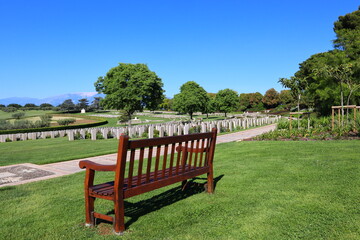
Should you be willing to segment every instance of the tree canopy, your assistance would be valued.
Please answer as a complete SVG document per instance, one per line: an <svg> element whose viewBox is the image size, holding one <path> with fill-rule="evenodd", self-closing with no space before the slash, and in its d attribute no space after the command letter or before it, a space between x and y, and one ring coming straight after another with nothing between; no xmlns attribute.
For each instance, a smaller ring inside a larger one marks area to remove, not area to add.
<svg viewBox="0 0 360 240"><path fill-rule="evenodd" d="M193 117L193 113L196 112L204 112L206 109L207 104L209 100L207 93L200 85L193 81L189 81L185 83L180 87L180 93L175 95L173 101L173 109L179 112L187 113L190 115L190 119L194 118Z"/></svg>
<svg viewBox="0 0 360 240"><path fill-rule="evenodd" d="M76 106L71 99L68 99L66 100L61 104L57 107L59 107L61 111L68 112L74 111L76 107Z"/></svg>
<svg viewBox="0 0 360 240"><path fill-rule="evenodd" d="M226 118L227 113L237 110L237 109L239 102L238 93L235 91L231 89L227 88L228 89L221 90L216 94L215 99L216 104L219 111L224 113Z"/></svg>
<svg viewBox="0 0 360 240"><path fill-rule="evenodd" d="M272 88L268 90L267 90L264 96L263 97L262 101L265 106L265 107L269 108L273 108L277 106L278 105L280 101L279 97L279 93L273 88Z"/></svg>
<svg viewBox="0 0 360 240"><path fill-rule="evenodd" d="M285 87L290 88L293 94L298 96L303 95L307 101L307 106L314 106L315 110L321 115L328 115L331 111L331 106L336 105L344 105L346 100L346 104L359 104L360 100L360 94L358 90L360 87L360 72L359 68L360 56L360 9L344 16L340 16L334 24L334 31L337 37L334 41L334 49L327 52L315 54L311 56L306 60L300 64L299 70L293 76L288 79L284 78L279 80Z"/></svg>
<svg viewBox="0 0 360 240"><path fill-rule="evenodd" d="M96 91L106 94L105 98L102 101L102 106L111 109L124 110L129 117L136 111L142 111L145 107L151 110L155 110L162 102L164 97L163 93L164 93L162 80L157 76L155 72L149 70L148 66L144 64L132 64L120 63L119 65L109 70L104 77L99 77L95 84Z"/></svg>

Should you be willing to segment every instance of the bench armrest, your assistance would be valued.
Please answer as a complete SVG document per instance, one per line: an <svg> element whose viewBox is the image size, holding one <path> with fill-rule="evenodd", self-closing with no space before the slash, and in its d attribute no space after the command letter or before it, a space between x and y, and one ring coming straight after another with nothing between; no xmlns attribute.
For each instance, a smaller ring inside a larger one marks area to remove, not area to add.
<svg viewBox="0 0 360 240"><path fill-rule="evenodd" d="M194 153L198 153L205 152L209 149L205 147L206 148L194 148L188 147L186 148L187 152L192 153L190 152ZM184 151L185 153L185 147L181 146L178 146L176 149L177 152Z"/></svg>
<svg viewBox="0 0 360 240"><path fill-rule="evenodd" d="M100 164L87 160L83 160L79 162L79 167L83 169L84 168L85 168L97 171L115 171L116 167L116 163L115 165L104 165Z"/></svg>

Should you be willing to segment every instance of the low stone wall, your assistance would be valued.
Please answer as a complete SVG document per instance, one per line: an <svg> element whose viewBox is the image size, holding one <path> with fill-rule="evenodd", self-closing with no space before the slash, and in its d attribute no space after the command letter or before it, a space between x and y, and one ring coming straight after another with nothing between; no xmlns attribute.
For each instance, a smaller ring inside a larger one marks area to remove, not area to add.
<svg viewBox="0 0 360 240"><path fill-rule="evenodd" d="M279 116L272 116L270 117L247 117L224 120L203 122L203 121L182 122L180 121L155 124L131 126L132 127L107 127L75 129L56 131L38 132L0 135L0 142L13 141L33 140L40 139L62 137L67 136L70 142L76 139L84 139L88 138L92 140L112 138L119 138L121 134L125 133L132 138L148 137L149 138L179 135L183 135L195 132L205 132L210 131L213 127L217 128L218 132L230 132L242 129L246 129L252 127L266 125L278 122L280 118Z"/></svg>

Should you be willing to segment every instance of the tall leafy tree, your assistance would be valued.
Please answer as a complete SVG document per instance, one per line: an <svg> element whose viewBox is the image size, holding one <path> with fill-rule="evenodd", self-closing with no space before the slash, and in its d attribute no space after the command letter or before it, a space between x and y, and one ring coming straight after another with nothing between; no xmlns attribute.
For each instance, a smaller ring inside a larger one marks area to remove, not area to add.
<svg viewBox="0 0 360 240"><path fill-rule="evenodd" d="M205 108L202 112L203 113L207 115L207 118L209 118L209 113L213 113L216 112L217 108L216 99L216 94L214 93L207 93L208 97L208 101Z"/></svg>
<svg viewBox="0 0 360 240"><path fill-rule="evenodd" d="M13 103L9 104L6 106L9 108L14 108L19 109L23 107L19 104Z"/></svg>
<svg viewBox="0 0 360 240"><path fill-rule="evenodd" d="M238 105L239 101L238 94L237 92L231 89L227 88L228 89L221 90L217 93L215 99L217 107L219 111L224 113L226 118L228 112L237 110Z"/></svg>
<svg viewBox="0 0 360 240"><path fill-rule="evenodd" d="M105 108L121 110L122 109L130 120L135 111L142 111L145 107L151 110L155 110L162 102L164 97L163 92L164 93L162 80L157 76L155 72L149 70L148 66L144 64L132 64L120 63L119 65L109 70L104 77L99 77L95 84L96 91L106 94L105 98L102 100L102 104Z"/></svg>
<svg viewBox="0 0 360 240"><path fill-rule="evenodd" d="M251 107L250 100L250 95L247 93L241 93L239 96L239 107L241 111L245 111L247 109Z"/></svg>
<svg viewBox="0 0 360 240"><path fill-rule="evenodd" d="M294 98L291 92L291 90L281 90L279 95L280 103L280 104L287 105L292 103L293 101L294 103Z"/></svg>
<svg viewBox="0 0 360 240"><path fill-rule="evenodd" d="M95 97L90 106L91 109L96 110L101 110L101 105L100 103L103 98L101 97Z"/></svg>
<svg viewBox="0 0 360 240"><path fill-rule="evenodd" d="M39 106L41 110L51 110L54 106L48 103L41 103L43 104L39 104L41 105Z"/></svg>
<svg viewBox="0 0 360 240"><path fill-rule="evenodd" d="M77 108L79 109L83 109L87 110L89 105L89 100L85 98L80 99L78 101Z"/></svg>
<svg viewBox="0 0 360 240"><path fill-rule="evenodd" d="M265 107L270 108L275 108L279 103L279 94L274 88L270 88L272 89L267 90L264 96L263 97L262 101L265 106Z"/></svg>
<svg viewBox="0 0 360 240"><path fill-rule="evenodd" d="M164 110L167 110L168 111L172 109L173 99L166 98L162 101L164 102L160 104L160 108Z"/></svg>
<svg viewBox="0 0 360 240"><path fill-rule="evenodd" d="M61 104L57 107L59 107L61 111L68 112L74 111L76 107L76 106L71 99L68 99L66 100Z"/></svg>
<svg viewBox="0 0 360 240"><path fill-rule="evenodd" d="M187 113L190 115L190 119L194 118L193 117L193 113L196 112L203 112L206 108L209 98L207 95L207 93L200 85L193 81L188 81L180 87L180 93L175 95L173 99L173 109L179 112Z"/></svg>
<svg viewBox="0 0 360 240"><path fill-rule="evenodd" d="M39 109L38 108L38 106L32 103L28 103L24 105L24 109L31 110Z"/></svg>
<svg viewBox="0 0 360 240"><path fill-rule="evenodd" d="M297 99L297 107L298 113L300 110L300 105L301 97L306 89L307 83L306 78L304 78L292 76L293 77L287 78L280 78L280 80L278 82L282 84L284 88L289 88L295 99Z"/></svg>
<svg viewBox="0 0 360 240"><path fill-rule="evenodd" d="M334 40L334 44L335 48L345 51L348 57L353 60L359 59L360 55L360 6L359 9L351 13L349 13L344 16L340 16L334 24L334 30L336 34L337 38Z"/></svg>

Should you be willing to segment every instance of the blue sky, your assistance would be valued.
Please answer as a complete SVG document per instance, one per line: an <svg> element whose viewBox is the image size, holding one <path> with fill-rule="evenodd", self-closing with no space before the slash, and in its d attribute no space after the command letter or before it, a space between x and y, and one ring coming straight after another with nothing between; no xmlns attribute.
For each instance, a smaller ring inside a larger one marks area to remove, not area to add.
<svg viewBox="0 0 360 240"><path fill-rule="evenodd" d="M263 93L273 87L279 91L283 88L276 82L281 77L291 77L298 69L298 64L314 54L332 49L332 41L335 37L333 30L333 23L340 16L358 9L359 2L354 0L305 0L299 1L231 0L147 0L141 1L103 0L70 0L38 1L0 0L0 98L15 97L31 97L40 98L74 92L94 92L94 83L99 76L104 76L109 69L121 63L146 63L163 81L167 96L171 97L178 92L181 85L188 81L197 81L207 92L216 92L221 89L230 88L240 93L259 92Z"/></svg>

